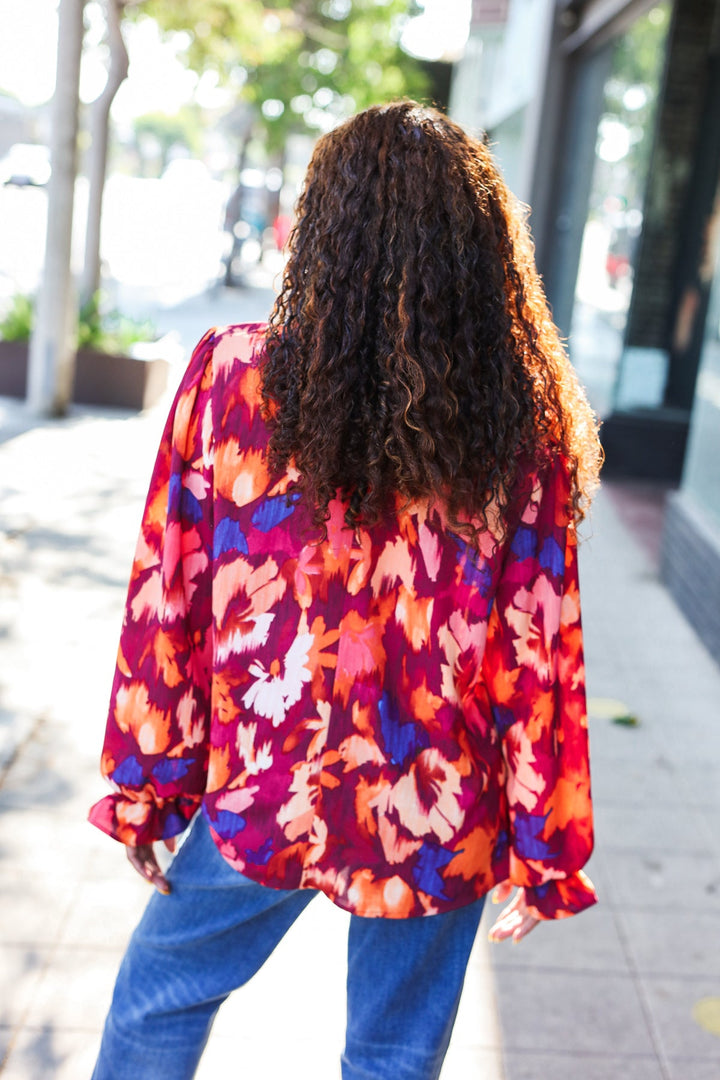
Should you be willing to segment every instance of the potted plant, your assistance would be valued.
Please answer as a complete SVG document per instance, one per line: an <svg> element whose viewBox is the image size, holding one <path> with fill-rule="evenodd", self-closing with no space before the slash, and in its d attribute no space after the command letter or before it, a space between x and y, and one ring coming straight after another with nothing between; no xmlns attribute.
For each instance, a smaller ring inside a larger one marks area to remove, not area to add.
<svg viewBox="0 0 720 1080"><path fill-rule="evenodd" d="M132 319L113 309L105 310L98 295L80 309L78 321L78 345L72 398L75 403L121 407L140 410L155 404L163 394L167 384L169 364L164 352L167 342L158 340L152 322ZM23 398L26 392L28 348L33 326L34 308L33 298L17 293L0 323L0 394Z"/></svg>
<svg viewBox="0 0 720 1080"><path fill-rule="evenodd" d="M9 306L0 322L0 394L12 397L24 398L26 393L28 342L31 336L34 314L33 298L23 294L16 294L11 300Z"/></svg>

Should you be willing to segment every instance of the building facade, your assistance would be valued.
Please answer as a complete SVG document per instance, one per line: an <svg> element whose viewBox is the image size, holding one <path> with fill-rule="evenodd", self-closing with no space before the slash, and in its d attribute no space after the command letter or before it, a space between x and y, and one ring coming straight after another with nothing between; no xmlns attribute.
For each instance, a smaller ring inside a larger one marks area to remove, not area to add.
<svg viewBox="0 0 720 1080"><path fill-rule="evenodd" d="M511 189L530 206L537 261L555 318L602 423L607 476L655 480L677 488L667 502L661 569L669 587L720 662L720 0L474 0L469 45L456 71L451 98L451 114L470 127L486 130Z"/></svg>

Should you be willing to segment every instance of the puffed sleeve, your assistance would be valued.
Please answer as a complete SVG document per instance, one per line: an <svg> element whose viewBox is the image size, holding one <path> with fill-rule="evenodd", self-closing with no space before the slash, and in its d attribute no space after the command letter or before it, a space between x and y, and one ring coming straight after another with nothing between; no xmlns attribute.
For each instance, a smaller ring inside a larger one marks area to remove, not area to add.
<svg viewBox="0 0 720 1080"><path fill-rule="evenodd" d="M89 818L93 824L125 844L138 845L173 836L184 829L200 804L206 785L211 673L212 507L213 503L211 386L213 332L208 333L194 352L167 419L151 480L131 574L100 768L115 790L92 807Z"/></svg>
<svg viewBox="0 0 720 1080"><path fill-rule="evenodd" d="M513 884L525 887L527 902L536 918L551 919L572 915L597 902L593 885L581 869L591 854L593 842L585 684L575 525L569 506L569 480L566 466L560 458L534 486L510 545L490 618L483 670L506 766L506 790L510 844L509 877Z"/></svg>

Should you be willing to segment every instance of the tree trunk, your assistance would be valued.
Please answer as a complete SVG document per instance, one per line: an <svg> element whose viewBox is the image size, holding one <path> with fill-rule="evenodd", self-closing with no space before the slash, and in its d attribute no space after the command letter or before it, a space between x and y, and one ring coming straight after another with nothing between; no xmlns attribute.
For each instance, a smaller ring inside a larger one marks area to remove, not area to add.
<svg viewBox="0 0 720 1080"><path fill-rule="evenodd" d="M107 82L102 92L92 104L90 115L90 132L91 140L89 170L89 190L84 259L80 290L80 303L87 304L99 289L101 273L101 257L100 253L102 204L106 174L109 138L110 110L117 91L128 74L129 60L121 29L121 21L125 5L124 0L106 0L107 35L110 52Z"/></svg>
<svg viewBox="0 0 720 1080"><path fill-rule="evenodd" d="M28 402L33 411L42 415L63 415L71 397L74 365L76 319L74 307L71 268L72 223L76 172L80 65L84 29L83 22L84 0L60 0L59 13L56 87L52 107L51 162L52 172L48 187L48 207L45 258L29 355Z"/></svg>
<svg viewBox="0 0 720 1080"><path fill-rule="evenodd" d="M227 255L224 279L224 286L229 287L239 283L234 278L233 264L240 255L243 241L238 238L235 231L235 227L243 218L243 198L242 175L245 169L247 162L248 149L252 133L251 126L242 137L238 157L236 186L231 194L225 209L225 229L231 236L231 245Z"/></svg>

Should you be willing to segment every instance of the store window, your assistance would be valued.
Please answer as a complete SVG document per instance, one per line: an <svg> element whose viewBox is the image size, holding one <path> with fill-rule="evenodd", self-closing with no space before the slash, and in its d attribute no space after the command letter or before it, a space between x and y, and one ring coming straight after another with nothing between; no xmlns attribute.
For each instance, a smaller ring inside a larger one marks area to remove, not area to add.
<svg viewBox="0 0 720 1080"><path fill-rule="evenodd" d="M584 228L569 337L569 352L595 409L603 416L613 409L661 403L666 375L666 358L660 351L646 350L628 366L622 353L633 287L634 262L643 223L643 201L651 155L656 107L662 75L671 4L663 1L644 14L613 44L609 71L603 90L603 101L598 125L588 214Z"/></svg>
<svg viewBox="0 0 720 1080"><path fill-rule="evenodd" d="M705 336L693 407L691 429L683 479L683 489L713 518L716 525L720 526L720 188L715 201L715 211L708 232L708 259L711 267L714 256L714 275L705 327Z"/></svg>

